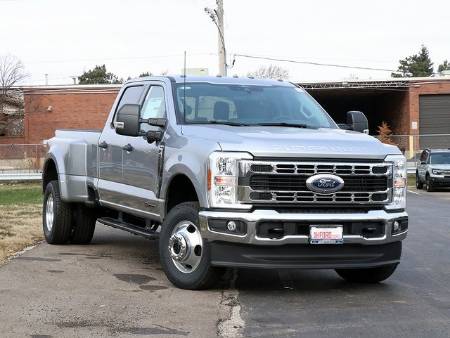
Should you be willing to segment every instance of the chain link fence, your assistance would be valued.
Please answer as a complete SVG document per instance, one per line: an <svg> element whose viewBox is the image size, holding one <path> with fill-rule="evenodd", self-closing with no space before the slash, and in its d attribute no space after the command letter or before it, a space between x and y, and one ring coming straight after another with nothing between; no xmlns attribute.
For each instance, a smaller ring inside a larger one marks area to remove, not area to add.
<svg viewBox="0 0 450 338"><path fill-rule="evenodd" d="M0 181L7 181L40 180L41 178L42 168L47 150L46 144L0 144Z"/></svg>
<svg viewBox="0 0 450 338"><path fill-rule="evenodd" d="M0 144L0 181L27 180L37 180L41 179L42 168L47 150L47 146L43 144ZM415 168L417 160L423 149L429 148L450 149L450 134L425 134L423 135L391 135L387 138L387 142L398 146L408 160L408 172L415 172Z"/></svg>

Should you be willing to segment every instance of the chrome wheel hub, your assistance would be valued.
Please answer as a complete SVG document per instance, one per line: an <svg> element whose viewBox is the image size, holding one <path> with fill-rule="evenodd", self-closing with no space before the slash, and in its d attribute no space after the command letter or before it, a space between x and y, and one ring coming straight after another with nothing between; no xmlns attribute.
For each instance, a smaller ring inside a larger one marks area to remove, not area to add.
<svg viewBox="0 0 450 338"><path fill-rule="evenodd" d="M53 195L51 194L49 195L48 196L46 202L45 215L45 219L46 227L49 232L52 230L54 218L54 204Z"/></svg>
<svg viewBox="0 0 450 338"><path fill-rule="evenodd" d="M190 273L196 270L201 261L203 248L203 244L201 235L196 225L188 221L184 221L177 224L172 232L168 246L169 253L173 263L178 270L184 273Z"/></svg>

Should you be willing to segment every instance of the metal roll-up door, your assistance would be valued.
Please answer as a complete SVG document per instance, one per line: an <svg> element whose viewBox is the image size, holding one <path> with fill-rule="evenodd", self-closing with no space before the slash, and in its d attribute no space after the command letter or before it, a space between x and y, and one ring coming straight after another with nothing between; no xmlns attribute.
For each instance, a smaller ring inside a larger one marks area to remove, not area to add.
<svg viewBox="0 0 450 338"><path fill-rule="evenodd" d="M425 135L420 137L420 148L450 148L450 94L446 95L421 95L419 99L419 119L420 135Z"/></svg>

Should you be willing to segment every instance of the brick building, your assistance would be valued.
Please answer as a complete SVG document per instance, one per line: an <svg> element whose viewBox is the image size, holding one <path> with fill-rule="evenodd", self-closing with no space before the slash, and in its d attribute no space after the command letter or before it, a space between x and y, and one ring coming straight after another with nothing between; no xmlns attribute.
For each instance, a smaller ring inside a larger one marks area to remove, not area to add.
<svg viewBox="0 0 450 338"><path fill-rule="evenodd" d="M18 135L11 137L0 136L0 144L40 144L45 140L53 137L56 129L68 129L72 128L95 129L102 128L120 87L116 85L79 85L75 86L53 86L23 87L24 105L24 112L23 131L22 135Z"/></svg>
<svg viewBox="0 0 450 338"><path fill-rule="evenodd" d="M429 77L425 78L401 78L388 80L328 82L300 83L311 95L315 97L337 122L345 122L346 111L357 110L364 112L369 120L370 134L376 134L378 126L385 120L389 124L395 135L392 139L401 148L412 155L416 151L425 147L450 147L450 77Z"/></svg>
<svg viewBox="0 0 450 338"><path fill-rule="evenodd" d="M396 136L394 140L403 150L412 152L425 146L450 146L450 136L438 136L444 134L450 134L450 77L432 77L428 78L403 78L380 81L360 81L300 83L309 93L317 99L337 122L345 122L345 113L350 110L361 110L368 116L371 134L375 134L382 121L388 122ZM23 135L12 137L0 136L0 144L37 144L53 136L55 129L76 128L98 129L102 127L120 87L116 85L73 85L71 86L47 86L23 88L24 96L24 122ZM420 134L435 135L436 137L426 136L416 137Z"/></svg>

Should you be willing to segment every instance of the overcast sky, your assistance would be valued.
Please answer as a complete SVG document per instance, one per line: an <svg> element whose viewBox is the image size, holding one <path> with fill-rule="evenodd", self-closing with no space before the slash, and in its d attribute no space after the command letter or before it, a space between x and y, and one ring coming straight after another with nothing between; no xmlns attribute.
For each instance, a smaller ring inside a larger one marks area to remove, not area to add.
<svg viewBox="0 0 450 338"><path fill-rule="evenodd" d="M26 82L33 84L44 84L46 72L51 84L71 83L71 76L78 75L98 64L106 64L107 68L121 77L135 76L145 71L179 74L183 66L183 51L188 51L187 67L207 67L211 75L217 74L217 30L203 10L205 6L214 7L216 0L0 0L0 54L13 54L23 61L30 76ZM357 0L224 0L225 18L225 35L228 54L247 54L316 62L391 69L396 69L399 59L418 51L422 43L426 45L436 66L445 59L450 59L450 1L388 0L367 1ZM340 80L356 77L364 79L389 77L390 72L370 71L283 63L275 63L289 70L290 79L296 81L323 80ZM244 75L262 65L267 65L275 62L238 58L228 75Z"/></svg>

